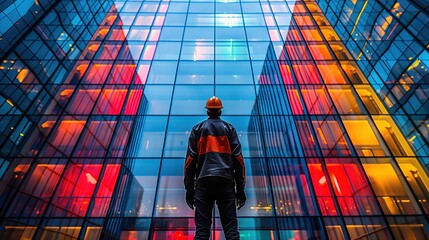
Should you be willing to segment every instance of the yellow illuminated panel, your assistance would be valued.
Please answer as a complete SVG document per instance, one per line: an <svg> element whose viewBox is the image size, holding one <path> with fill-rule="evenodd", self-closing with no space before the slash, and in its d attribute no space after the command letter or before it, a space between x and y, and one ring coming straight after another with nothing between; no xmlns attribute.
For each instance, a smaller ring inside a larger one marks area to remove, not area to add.
<svg viewBox="0 0 429 240"><path fill-rule="evenodd" d="M382 149L379 141L374 133L374 132L367 119L344 119L343 122L349 136L359 155L364 156L385 156L384 152Z"/></svg>
<svg viewBox="0 0 429 240"><path fill-rule="evenodd" d="M395 171L391 164L387 163L378 163L376 164L363 164L364 169L377 196L381 206L385 214L412 214L417 213L415 206L411 201L409 197L407 192L398 176L398 172Z"/></svg>
<svg viewBox="0 0 429 240"><path fill-rule="evenodd" d="M356 90L362 102L363 102L370 114L388 114L388 113L381 101L379 99L374 91L371 86L367 85L355 85Z"/></svg>
<svg viewBox="0 0 429 240"><path fill-rule="evenodd" d="M361 114L362 112L358 103L352 91L349 87L328 87L328 91L337 109L340 114Z"/></svg>
<svg viewBox="0 0 429 240"><path fill-rule="evenodd" d="M23 69L19 71L19 73L16 78L17 78L20 83L22 83L25 79L29 72L29 70L27 69Z"/></svg>
<svg viewBox="0 0 429 240"><path fill-rule="evenodd" d="M374 116L374 121L378 129L391 151L394 156L413 156L415 155L408 143L408 141L404 138L402 134L390 116Z"/></svg>

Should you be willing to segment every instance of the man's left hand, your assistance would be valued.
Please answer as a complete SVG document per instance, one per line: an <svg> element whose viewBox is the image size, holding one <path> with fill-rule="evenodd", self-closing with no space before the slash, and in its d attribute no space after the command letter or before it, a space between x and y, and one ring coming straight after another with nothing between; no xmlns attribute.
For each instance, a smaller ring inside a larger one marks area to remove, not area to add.
<svg viewBox="0 0 429 240"><path fill-rule="evenodd" d="M195 191L190 189L188 190L186 190L186 202L189 207L193 210L194 210L195 203L194 201L194 197Z"/></svg>

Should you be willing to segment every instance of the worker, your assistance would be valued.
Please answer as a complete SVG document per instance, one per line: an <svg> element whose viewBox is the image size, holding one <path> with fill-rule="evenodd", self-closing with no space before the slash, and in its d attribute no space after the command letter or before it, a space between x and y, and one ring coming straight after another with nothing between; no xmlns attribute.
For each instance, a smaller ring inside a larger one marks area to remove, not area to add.
<svg viewBox="0 0 429 240"><path fill-rule="evenodd" d="M196 230L194 239L199 240L208 240L210 236L212 220L212 214L215 201L217 205L226 240L240 239L238 229L237 210L244 206L246 201L246 196L244 191L245 183L245 167L241 150L241 145L236 130L232 124L220 119L223 107L220 99L214 96L207 100L206 107L208 118L194 126L190 134L189 139L184 170L184 181L186 192L186 203L193 210L195 206L195 218Z"/></svg>

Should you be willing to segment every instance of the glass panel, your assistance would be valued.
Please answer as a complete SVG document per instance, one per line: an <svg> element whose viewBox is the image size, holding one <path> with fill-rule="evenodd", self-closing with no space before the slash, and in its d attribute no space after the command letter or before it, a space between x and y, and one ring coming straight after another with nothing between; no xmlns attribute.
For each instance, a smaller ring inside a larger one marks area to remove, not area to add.
<svg viewBox="0 0 429 240"><path fill-rule="evenodd" d="M297 159L277 159L270 159L269 163L271 175L271 182L273 189L277 216L291 216L316 215L316 211L311 196L310 190L311 186L309 186L310 182L308 175L304 171L305 166Z"/></svg>
<svg viewBox="0 0 429 240"><path fill-rule="evenodd" d="M159 217L194 217L194 211L189 208L184 200L185 198L185 191L183 183L183 172L185 159L183 154L183 158L163 159L161 165L161 172L156 202L156 207L155 211L154 216Z"/></svg>
<svg viewBox="0 0 429 240"><path fill-rule="evenodd" d="M129 217L151 217L154 209L154 201L160 165L160 159L133 159L131 173L129 177L128 181L130 181L128 192L126 199L126 207L124 212L124 216Z"/></svg>
<svg viewBox="0 0 429 240"><path fill-rule="evenodd" d="M130 156L141 157L160 157L162 153L167 122L167 117L155 116L145 116L143 117L139 117L136 119L134 128L135 130L134 136L130 145L129 152Z"/></svg>
<svg viewBox="0 0 429 240"><path fill-rule="evenodd" d="M337 86L328 86L328 91L331 98L337 110L340 114L360 114L365 113L365 111L362 105L356 97L353 90L349 87Z"/></svg>
<svg viewBox="0 0 429 240"><path fill-rule="evenodd" d="M393 214L397 215L402 214L415 214L421 212L418 208L417 203L413 197L405 182L398 174L398 173L389 161L389 159L361 159L365 171L384 213L387 214Z"/></svg>
<svg viewBox="0 0 429 240"><path fill-rule="evenodd" d="M377 132L369 120L365 117L356 116L354 117L343 117L343 122L349 136L359 156L384 156L389 155L388 151L384 145L383 142L378 135Z"/></svg>

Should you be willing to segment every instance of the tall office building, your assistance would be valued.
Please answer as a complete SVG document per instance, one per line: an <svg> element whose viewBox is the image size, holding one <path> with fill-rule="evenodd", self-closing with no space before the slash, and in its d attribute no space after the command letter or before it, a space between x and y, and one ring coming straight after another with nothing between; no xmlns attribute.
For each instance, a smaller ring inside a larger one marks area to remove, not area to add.
<svg viewBox="0 0 429 240"><path fill-rule="evenodd" d="M428 98L429 36L425 34L429 21L428 6L424 1L288 0L147 0L85 0L35 1L16 0L0 3L0 239L193 239L195 228L193 213L184 202L183 170L189 132L194 124L205 119L205 101L214 94L223 100L223 118L236 126L243 146L247 177L247 204L238 213L241 239L429 239L429 199ZM224 239L217 209L213 219L212 239Z"/></svg>

